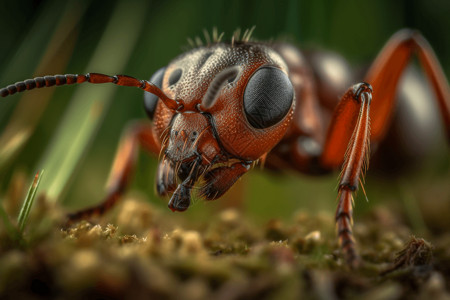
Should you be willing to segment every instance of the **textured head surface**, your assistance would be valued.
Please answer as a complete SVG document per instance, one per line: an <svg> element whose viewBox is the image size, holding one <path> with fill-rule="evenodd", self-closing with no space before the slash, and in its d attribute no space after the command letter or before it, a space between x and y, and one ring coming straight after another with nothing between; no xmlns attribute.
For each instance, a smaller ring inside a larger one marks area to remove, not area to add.
<svg viewBox="0 0 450 300"><path fill-rule="evenodd" d="M214 105L206 110L212 117L214 126L224 150L233 156L248 160L256 160L273 148L283 136L287 129L292 118L295 100L293 101L285 117L278 122L266 128L256 128L248 121L244 107L244 93L250 79L257 70L264 67L270 67L277 68L287 75L288 71L287 66L281 57L270 47L264 44L251 42L241 43L237 42L233 44L220 43L194 49L177 57L167 66L162 85L163 91L170 97L174 99L181 99L185 105L183 111L197 111L197 105L201 104L204 97L211 83L218 74L230 67L237 67L239 71L236 76L225 82L218 94ZM162 133L169 124L174 113L159 103L155 116L155 124L157 132Z"/></svg>

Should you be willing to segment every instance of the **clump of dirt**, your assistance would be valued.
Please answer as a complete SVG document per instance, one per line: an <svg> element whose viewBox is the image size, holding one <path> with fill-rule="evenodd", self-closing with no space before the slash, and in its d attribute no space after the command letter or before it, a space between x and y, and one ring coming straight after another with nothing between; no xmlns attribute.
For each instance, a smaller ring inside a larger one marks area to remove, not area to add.
<svg viewBox="0 0 450 300"><path fill-rule="evenodd" d="M102 298L121 299L125 298L200 299L296 299L303 298L334 299L354 297L369 299L393 299L419 297L450 298L450 234L430 235L425 239L411 236L412 230L389 210L381 208L373 210L367 216L359 216L354 230L364 264L357 270L349 269L342 258L335 238L333 214L323 213L313 215L302 212L294 213L291 220L270 220L261 226L236 209L228 209L219 213L205 223L188 220L174 222L173 216L146 203L127 198L114 215L105 216L112 224L101 221L97 224L84 221L63 230L63 215L58 208L46 204L45 199L39 200L30 220L24 244L19 244L10 239L4 228L0 226L0 298Z"/></svg>

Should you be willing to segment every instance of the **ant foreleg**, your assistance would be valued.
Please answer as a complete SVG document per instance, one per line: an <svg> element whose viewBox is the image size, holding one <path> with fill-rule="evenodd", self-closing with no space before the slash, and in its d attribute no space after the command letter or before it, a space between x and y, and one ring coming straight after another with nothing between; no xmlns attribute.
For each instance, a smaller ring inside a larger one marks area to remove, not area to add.
<svg viewBox="0 0 450 300"><path fill-rule="evenodd" d="M344 253L344 256L348 264L353 267L357 267L360 263L360 259L355 247L352 229L353 221L352 217L353 213L353 194L358 188L361 172L368 167L369 144L370 132L369 119L370 105L372 97L372 89L370 85L366 83L356 84L346 92L342 98L334 114L329 130L327 138L321 158L321 162L325 168L331 168L341 161L338 155L345 158L342 169L339 185L339 201L335 217L339 242ZM355 110L359 108L359 113ZM345 151L345 154L339 154Z"/></svg>
<svg viewBox="0 0 450 300"><path fill-rule="evenodd" d="M68 215L69 223L79 220L89 218L95 215L101 215L117 203L129 184L136 163L139 146L150 152L159 154L160 144L154 133L153 128L148 122L139 122L128 127L124 133L119 146L110 175L107 185L107 195L103 201L98 205L73 213Z"/></svg>

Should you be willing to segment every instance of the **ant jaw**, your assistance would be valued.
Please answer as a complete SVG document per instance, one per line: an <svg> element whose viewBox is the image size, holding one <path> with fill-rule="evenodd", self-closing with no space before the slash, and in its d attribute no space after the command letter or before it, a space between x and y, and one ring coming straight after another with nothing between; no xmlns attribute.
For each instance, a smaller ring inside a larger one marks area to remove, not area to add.
<svg viewBox="0 0 450 300"><path fill-rule="evenodd" d="M181 212L186 210L189 208L191 201L191 197L190 195L191 191L191 187L185 186L187 185L180 184L172 196L168 204L169 209L173 210L172 211L172 212L179 211Z"/></svg>
<svg viewBox="0 0 450 300"><path fill-rule="evenodd" d="M183 182L179 184L170 199L168 206L173 212L178 211L184 211L188 209L190 205L191 201L191 192L203 169L202 164L202 160L201 156L198 156L197 159L180 164L177 174L176 174Z"/></svg>

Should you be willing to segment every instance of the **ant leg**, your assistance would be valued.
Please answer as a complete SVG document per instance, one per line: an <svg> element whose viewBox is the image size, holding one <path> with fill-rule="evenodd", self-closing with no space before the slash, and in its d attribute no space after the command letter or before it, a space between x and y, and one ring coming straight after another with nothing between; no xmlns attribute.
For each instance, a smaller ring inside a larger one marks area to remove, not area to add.
<svg viewBox="0 0 450 300"><path fill-rule="evenodd" d="M129 184L137 158L138 150L139 146L150 152L154 153L158 155L161 146L159 140L156 136L150 123L144 122L136 122L130 126L125 130L120 143L109 178L107 185L107 195L103 201L98 205L68 215L69 223L79 220L102 214L113 206L120 198Z"/></svg>
<svg viewBox="0 0 450 300"><path fill-rule="evenodd" d="M433 51L428 43L418 32L406 29L400 31L391 38L376 59L367 73L365 81L371 84L374 91L370 114L371 128L370 141L375 142L382 140L389 124L389 120L393 112L397 86L402 73L411 59L412 53L417 52L419 59L422 64L436 94L441 113L446 127L447 136L450 140L450 88L442 69ZM358 107L354 104L344 104L342 99L335 110L328 130L328 134L321 160L321 164L327 169L337 168L343 163L347 144L355 123Z"/></svg>
<svg viewBox="0 0 450 300"><path fill-rule="evenodd" d="M388 127L390 118L394 109L397 86L400 78L404 70L410 61L412 54L416 53L437 97L439 108L446 127L447 136L450 140L450 88L443 71L430 45L421 34L415 31L404 29L395 34L387 43L371 66L364 80L370 83L374 88L373 102L370 115L371 119L371 141L378 141L382 140Z"/></svg>
<svg viewBox="0 0 450 300"><path fill-rule="evenodd" d="M368 166L368 155L369 135L371 141L380 141L384 136L393 110L397 85L401 75L410 60L413 53L417 52L420 61L429 79L436 94L441 113L446 126L447 134L450 138L450 88L441 67L438 62L433 51L427 42L419 33L408 30L402 30L392 37L373 64L366 77L366 81L372 84L375 91L373 103L369 114L369 102L366 106L363 101L360 105L352 101L348 91L342 98L334 112L320 160L321 165L327 169L335 168L343 164L338 196L339 202L336 214L337 229L340 243L347 261L352 266L357 266L360 261L354 246L352 231L352 192L357 190L361 169ZM369 118L371 122L371 132L369 132Z"/></svg>
<svg viewBox="0 0 450 300"><path fill-rule="evenodd" d="M338 161L340 165L342 158L345 158L342 168L339 185L338 196L339 201L335 216L337 229L337 235L347 263L352 267L357 267L361 261L356 250L352 230L353 219L352 218L353 194L358 188L361 172L364 171L368 164L368 152L370 133L369 119L370 107L372 96L372 89L370 85L366 83L361 83L355 85L347 91L341 99L335 111L329 127L327 137L320 161L321 165L327 169L333 168Z"/></svg>

